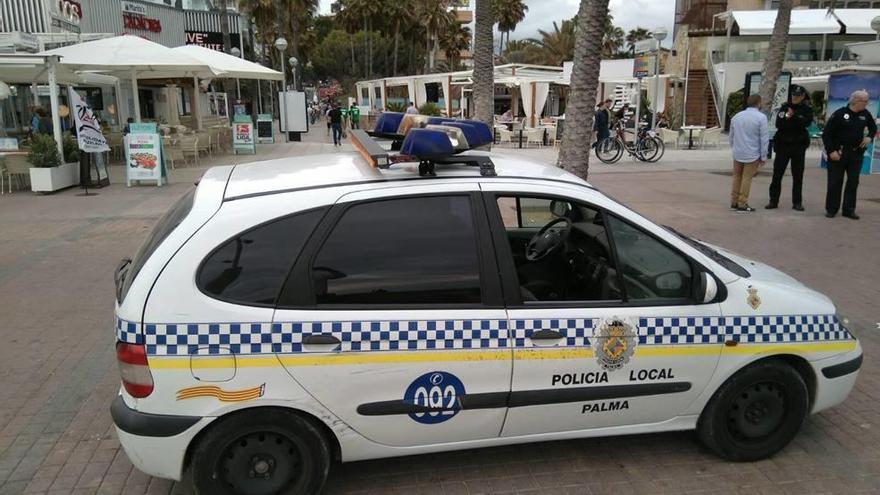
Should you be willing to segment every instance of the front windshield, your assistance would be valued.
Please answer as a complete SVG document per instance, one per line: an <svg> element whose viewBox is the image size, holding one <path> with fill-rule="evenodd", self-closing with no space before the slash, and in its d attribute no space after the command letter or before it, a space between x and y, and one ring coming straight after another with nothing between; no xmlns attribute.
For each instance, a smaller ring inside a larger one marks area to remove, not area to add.
<svg viewBox="0 0 880 495"><path fill-rule="evenodd" d="M729 258L723 255L713 248L705 244L699 240L686 235L671 227L664 225L663 227L685 241L705 255L725 268L733 273L742 277L750 277L750 273L743 267Z"/></svg>

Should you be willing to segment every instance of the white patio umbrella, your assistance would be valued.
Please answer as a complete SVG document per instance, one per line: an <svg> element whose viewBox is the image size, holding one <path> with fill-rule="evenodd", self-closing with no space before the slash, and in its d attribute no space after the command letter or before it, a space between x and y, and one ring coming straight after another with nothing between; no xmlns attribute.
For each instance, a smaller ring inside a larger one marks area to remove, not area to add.
<svg viewBox="0 0 880 495"><path fill-rule="evenodd" d="M174 51L186 54L222 72L222 77L228 78L245 79L276 80L280 81L284 78L282 73L253 62L248 61L238 57L215 50L196 45L186 45L171 49Z"/></svg>
<svg viewBox="0 0 880 495"><path fill-rule="evenodd" d="M136 36L122 35L63 47L43 52L39 55L52 55L61 57L60 66L76 71L95 71L111 75L131 77L132 82L136 121L140 121L140 114L137 83L138 77L151 78L214 77L222 75L222 71L186 54Z"/></svg>

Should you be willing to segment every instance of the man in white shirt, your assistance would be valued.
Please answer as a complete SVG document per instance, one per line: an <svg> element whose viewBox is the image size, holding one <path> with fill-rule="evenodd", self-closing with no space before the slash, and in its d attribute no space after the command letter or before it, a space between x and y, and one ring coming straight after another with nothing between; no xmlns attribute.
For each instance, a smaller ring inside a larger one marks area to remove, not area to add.
<svg viewBox="0 0 880 495"><path fill-rule="evenodd" d="M411 100L408 107L405 112L407 114L418 114L419 112L415 105Z"/></svg>
<svg viewBox="0 0 880 495"><path fill-rule="evenodd" d="M759 109L761 102L761 97L757 94L748 96L746 109L738 113L732 118L729 137L733 158L733 175L731 195L731 208L741 212L752 212L756 211L748 203L752 179L768 157L769 143L768 119Z"/></svg>

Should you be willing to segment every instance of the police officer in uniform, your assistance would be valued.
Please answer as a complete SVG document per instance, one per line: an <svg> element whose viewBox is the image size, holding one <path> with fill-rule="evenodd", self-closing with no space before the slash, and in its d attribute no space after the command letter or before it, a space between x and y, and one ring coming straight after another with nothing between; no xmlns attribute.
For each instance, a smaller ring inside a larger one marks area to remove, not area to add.
<svg viewBox="0 0 880 495"><path fill-rule="evenodd" d="M841 188L843 187L843 197L842 212L843 216L857 221L859 217L855 212L857 191L863 158L866 149L877 133L877 125L871 113L866 110L869 99L868 92L859 90L850 95L848 106L838 109L829 118L823 131L823 141L828 161L828 182L826 198L826 217L831 218L835 216L841 206ZM846 182L844 187L844 174L846 177Z"/></svg>
<svg viewBox="0 0 880 495"><path fill-rule="evenodd" d="M807 98L807 91L803 86L793 85L790 89L791 102L784 103L780 108L777 114L775 123L777 131L774 138L774 147L776 154L773 166L773 177L769 190L770 200L765 209L777 209L782 186L782 180L789 162L791 162L792 178L792 206L794 210L803 211L802 194L802 185L805 163L805 153L810 143L810 138L807 129L812 123L814 114Z"/></svg>

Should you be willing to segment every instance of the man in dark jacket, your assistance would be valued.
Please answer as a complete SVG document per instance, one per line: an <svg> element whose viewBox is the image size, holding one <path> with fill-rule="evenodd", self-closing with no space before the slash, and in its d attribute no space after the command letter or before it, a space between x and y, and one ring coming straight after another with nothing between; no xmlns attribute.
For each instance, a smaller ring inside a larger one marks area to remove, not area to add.
<svg viewBox="0 0 880 495"><path fill-rule="evenodd" d="M841 206L841 189L844 184L844 175L846 175L846 183L844 188L842 210L843 216L857 221L860 217L855 213L857 192L864 153L867 147L877 134L877 125L872 115L866 108L869 101L868 92L859 90L850 95L848 106L840 108L830 116L823 131L823 141L828 160L828 182L826 198L826 217L833 218Z"/></svg>
<svg viewBox="0 0 880 495"><path fill-rule="evenodd" d="M330 122L332 130L334 145L342 146L342 113L337 103L332 103L332 109L328 113L329 122Z"/></svg>
<svg viewBox="0 0 880 495"><path fill-rule="evenodd" d="M609 114L606 108L606 102L602 101L597 106L595 114L595 121L594 128L597 134L597 139L595 145L610 136L608 118Z"/></svg>
<svg viewBox="0 0 880 495"><path fill-rule="evenodd" d="M813 121L813 111L807 99L807 93L805 87L794 85L790 88L791 102L784 103L780 108L777 114L775 123L777 131L774 138L774 147L776 154L773 166L773 177L769 190L770 200L765 209L774 209L778 207L782 184L782 180L789 162L791 160L792 180L792 206L794 210L803 211L802 194L802 184L804 171L805 153L810 143L810 138L807 130Z"/></svg>

